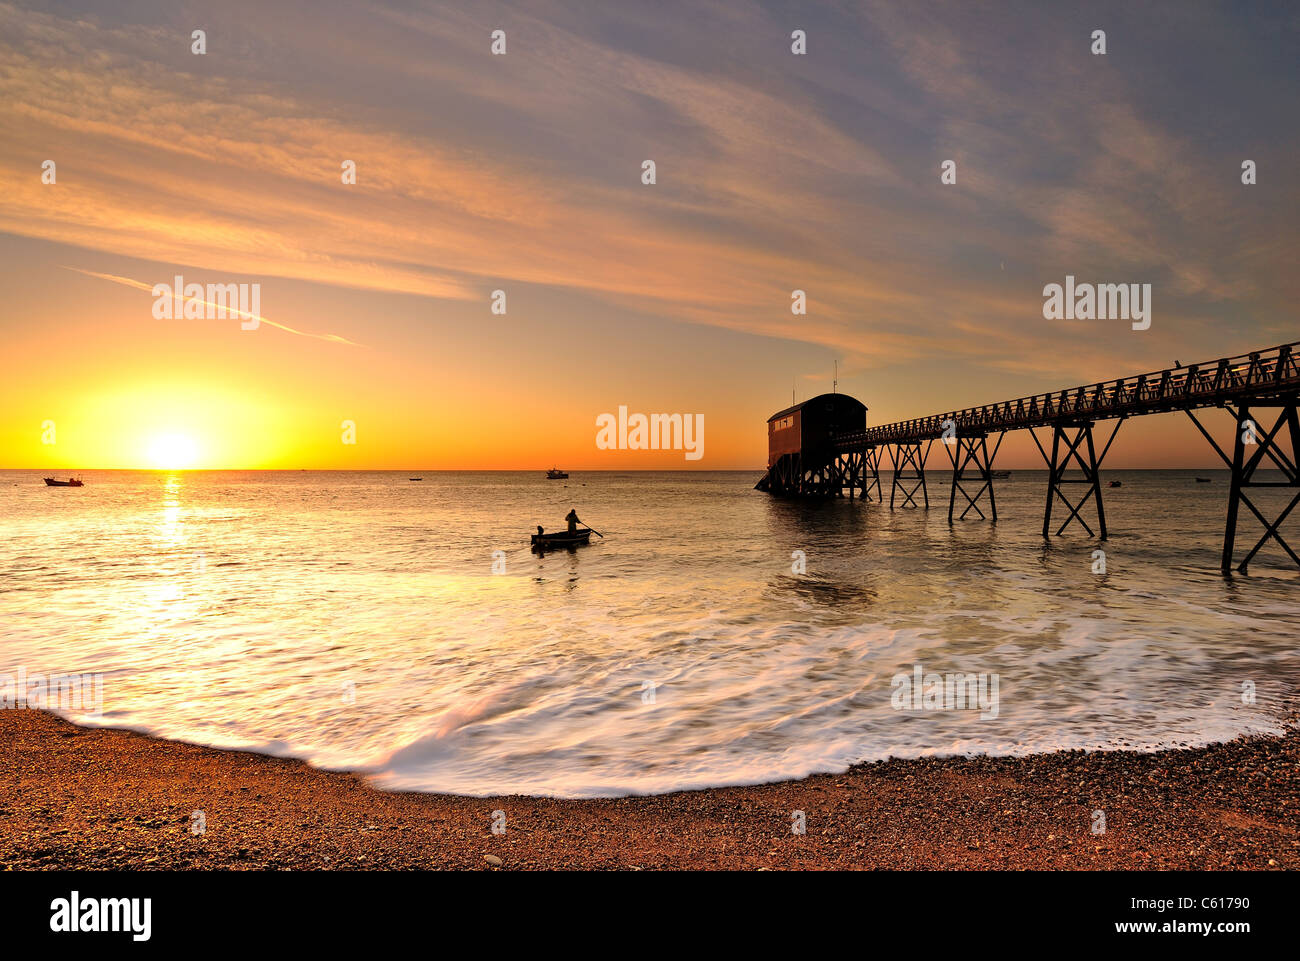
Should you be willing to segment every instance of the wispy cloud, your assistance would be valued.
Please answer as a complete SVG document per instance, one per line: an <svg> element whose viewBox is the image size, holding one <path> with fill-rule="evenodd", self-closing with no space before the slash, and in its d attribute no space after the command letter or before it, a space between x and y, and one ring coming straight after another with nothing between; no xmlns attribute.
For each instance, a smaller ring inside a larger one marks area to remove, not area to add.
<svg viewBox="0 0 1300 961"><path fill-rule="evenodd" d="M152 24L0 7L0 134L5 142L0 230L167 263L469 302L504 284L535 284L601 298L615 309L826 346L861 368L942 353L993 366L1045 365L1048 345L1070 344L1069 381L1083 356L1105 369L1160 347L1043 322L1040 287L1068 271L1157 284L1161 326L1207 342L1250 334L1222 326L1229 315L1267 328L1294 300L1295 187L1281 179L1297 158L1295 133L1280 121L1252 144L1274 180L1256 196L1241 193L1234 170L1246 145L1206 144L1175 92L1156 89L1167 64L1144 68L1119 51L1153 48L1145 23L1117 7L1108 18L1116 56L1091 58L1085 28L1064 13L1027 5L996 19L963 4L870 4L809 14L810 56L790 56L786 15L719 3L660 13L650 31L634 7L487 4L426 10L378 3L300 17L284 31L256 4L236 2L224 14L205 58L188 55L188 27L161 5ZM43 187L34 173L48 156L59 160L58 188ZM488 55L488 30L508 28L510 55ZM804 318L789 313L790 290L806 289L814 309ZM958 160L958 187L939 184L939 161ZM1279 117L1294 115L1295 83L1277 92ZM642 159L657 161L658 185L639 184ZM358 184L340 183L342 160L357 161Z"/></svg>
<svg viewBox="0 0 1300 961"><path fill-rule="evenodd" d="M320 334L296 329L268 318L263 315L239 309L223 303L218 303L201 298L187 296L182 292L179 297L172 296L183 303L197 303L215 309L219 309L236 316L255 321L295 335L352 346L362 346L340 335L332 334ZM92 271L66 265L59 265L64 269L147 292L153 293L155 286L133 279L116 275Z"/></svg>

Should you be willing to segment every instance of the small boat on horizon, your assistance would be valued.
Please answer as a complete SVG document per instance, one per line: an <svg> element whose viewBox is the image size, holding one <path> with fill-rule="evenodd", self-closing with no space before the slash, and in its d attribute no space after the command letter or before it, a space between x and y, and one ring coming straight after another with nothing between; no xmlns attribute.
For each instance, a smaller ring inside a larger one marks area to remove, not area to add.
<svg viewBox="0 0 1300 961"><path fill-rule="evenodd" d="M421 477L412 477L408 478L408 480L413 482L417 481L421 481L424 479Z"/></svg>
<svg viewBox="0 0 1300 961"><path fill-rule="evenodd" d="M1108 485L1111 488L1117 488L1122 486L1122 482L1117 480L1111 480Z"/></svg>
<svg viewBox="0 0 1300 961"><path fill-rule="evenodd" d="M995 470L990 472L992 478L997 479L1008 479L1011 475L1011 471L1007 470Z"/></svg>
<svg viewBox="0 0 1300 961"><path fill-rule="evenodd" d="M566 471L562 471L555 467L553 467L546 472L547 479L568 479L569 475Z"/></svg>
<svg viewBox="0 0 1300 961"><path fill-rule="evenodd" d="M1209 483L1213 480L1210 478L1206 478L1197 476L1194 480L1198 483Z"/></svg>
<svg viewBox="0 0 1300 961"><path fill-rule="evenodd" d="M78 478L70 478L66 480L59 480L53 477L45 477L44 482L47 486L54 487L81 487L85 485L82 480Z"/></svg>

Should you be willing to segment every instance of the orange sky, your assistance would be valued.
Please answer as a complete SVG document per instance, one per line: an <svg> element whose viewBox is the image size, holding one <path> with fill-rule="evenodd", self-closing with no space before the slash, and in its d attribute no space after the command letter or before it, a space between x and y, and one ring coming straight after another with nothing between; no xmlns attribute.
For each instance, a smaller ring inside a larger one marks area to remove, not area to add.
<svg viewBox="0 0 1300 961"><path fill-rule="evenodd" d="M1069 15L1027 6L1010 33L965 7L866 5L804 17L814 44L805 58L789 54L789 22L755 8L695 9L680 18L606 4L550 10L494 3L420 13L379 4L322 15L238 1L202 14L208 53L190 52L196 15L182 6L0 8L0 337L0 466L58 469L168 466L274 468L756 468L765 464L765 417L790 401L829 389L832 368L877 424L1297 340L1295 133L1295 78L1268 15L1170 25L1115 8L1111 33L1144 56L1092 57ZM1041 288L1065 277L1154 285L1153 328L1135 333L1125 321L1044 321ZM188 282L261 284L262 328L247 332L231 319L158 320L148 288L180 273ZM705 456L596 449L595 418L618 409L705 416ZM1216 460L1184 417L1125 426L1110 466L1204 466ZM1009 441L998 466L1037 465L1027 437ZM510 39L506 57L489 54L489 32L503 25ZM1260 163L1258 185L1239 183L1242 155ZM956 158L958 184L940 184L939 162ZM790 314L793 289L808 291L808 315ZM357 184L341 183L341 162L357 162ZM656 160L657 184L640 182L644 159ZM506 291L507 314L491 313L492 291ZM42 183L42 162L53 159L58 182ZM1215 58L1190 57L1213 37Z"/></svg>

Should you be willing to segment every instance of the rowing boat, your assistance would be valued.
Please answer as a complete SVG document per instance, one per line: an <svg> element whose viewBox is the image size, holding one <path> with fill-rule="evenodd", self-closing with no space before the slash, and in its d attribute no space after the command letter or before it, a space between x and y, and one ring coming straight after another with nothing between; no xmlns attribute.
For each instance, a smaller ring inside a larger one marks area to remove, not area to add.
<svg viewBox="0 0 1300 961"><path fill-rule="evenodd" d="M534 547L562 547L582 545L589 542L592 531L588 529L581 529L570 535L567 531L531 535L531 542Z"/></svg>

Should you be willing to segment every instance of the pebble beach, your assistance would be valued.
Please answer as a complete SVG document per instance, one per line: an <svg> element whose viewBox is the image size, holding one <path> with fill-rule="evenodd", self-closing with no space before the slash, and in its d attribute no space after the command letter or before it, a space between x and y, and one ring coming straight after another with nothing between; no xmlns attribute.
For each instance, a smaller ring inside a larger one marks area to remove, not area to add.
<svg viewBox="0 0 1300 961"><path fill-rule="evenodd" d="M357 774L318 770L300 761L201 747L117 730L80 728L41 710L4 710L0 720L0 870L647 870L716 869L1053 870L1280 870L1300 864L1300 739L1292 722L1283 737L1252 737L1204 747L1146 753L1073 751L1021 757L891 759L793 781L610 799L565 800L523 796L485 798L377 790Z"/></svg>

